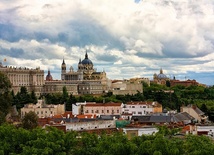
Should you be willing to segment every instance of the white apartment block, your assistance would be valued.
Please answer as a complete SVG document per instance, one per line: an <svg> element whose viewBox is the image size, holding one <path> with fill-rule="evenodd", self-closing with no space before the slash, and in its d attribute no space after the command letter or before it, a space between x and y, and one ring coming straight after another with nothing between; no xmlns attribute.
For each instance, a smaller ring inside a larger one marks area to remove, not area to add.
<svg viewBox="0 0 214 155"><path fill-rule="evenodd" d="M72 113L73 115L77 115L82 114L82 108L85 104L86 106L86 102L78 102L74 104L72 104Z"/></svg>
<svg viewBox="0 0 214 155"><path fill-rule="evenodd" d="M77 131L86 130L101 129L112 128L116 128L116 125L115 120L100 120L98 121L82 122L68 123L64 124L66 125L66 131L72 131L70 130Z"/></svg>
<svg viewBox="0 0 214 155"><path fill-rule="evenodd" d="M38 103L36 104L27 104L22 108L21 109L21 117L22 119L25 115L26 114L30 112L31 111L35 112L39 118L51 117L52 116L59 114L64 114L65 112L65 106L64 104L52 105L54 104L49 105L45 104L44 100L38 100Z"/></svg>
<svg viewBox="0 0 214 155"><path fill-rule="evenodd" d="M137 116L146 115L154 113L162 112L162 105L156 102L147 102L138 101L134 102L129 102L125 105L123 110L123 114L132 114L133 116Z"/></svg>
<svg viewBox="0 0 214 155"><path fill-rule="evenodd" d="M111 102L109 103L85 103L87 104L83 106L83 114L89 114L106 115L121 115L122 113L123 103L115 103Z"/></svg>

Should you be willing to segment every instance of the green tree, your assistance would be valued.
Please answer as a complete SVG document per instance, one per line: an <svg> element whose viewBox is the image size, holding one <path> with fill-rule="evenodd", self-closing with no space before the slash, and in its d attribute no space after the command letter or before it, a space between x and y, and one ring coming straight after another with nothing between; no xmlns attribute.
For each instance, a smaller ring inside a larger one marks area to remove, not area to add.
<svg viewBox="0 0 214 155"><path fill-rule="evenodd" d="M15 101L17 109L19 109L23 107L24 107L25 104L32 103L31 95L29 94L26 87L22 86L20 89L20 93L19 91L15 96Z"/></svg>
<svg viewBox="0 0 214 155"><path fill-rule="evenodd" d="M23 128L28 129L33 129L37 127L38 125L38 117L35 112L31 111L29 113L25 114L24 118L22 120L22 124Z"/></svg>
<svg viewBox="0 0 214 155"><path fill-rule="evenodd" d="M203 103L200 108L206 115L208 111L206 104Z"/></svg>
<svg viewBox="0 0 214 155"><path fill-rule="evenodd" d="M67 102L69 98L69 97L66 86L64 86L63 89L62 97L61 102L63 104Z"/></svg>
<svg viewBox="0 0 214 155"><path fill-rule="evenodd" d="M5 121L5 117L8 113L12 103L12 97L9 91L10 91L11 85L10 81L6 75L1 72L0 73L0 118L1 116L0 121L1 119L0 124L4 122Z"/></svg>
<svg viewBox="0 0 214 155"><path fill-rule="evenodd" d="M66 103L66 110L68 111L72 111L72 107L74 103L75 105L77 101L76 99L74 95L73 97L72 93L69 97L68 101Z"/></svg>
<svg viewBox="0 0 214 155"><path fill-rule="evenodd" d="M9 79L4 73L0 72L0 94L3 94L9 92L12 85Z"/></svg>
<svg viewBox="0 0 214 155"><path fill-rule="evenodd" d="M38 100L37 99L36 95L34 91L32 91L30 95L31 103L36 104Z"/></svg>

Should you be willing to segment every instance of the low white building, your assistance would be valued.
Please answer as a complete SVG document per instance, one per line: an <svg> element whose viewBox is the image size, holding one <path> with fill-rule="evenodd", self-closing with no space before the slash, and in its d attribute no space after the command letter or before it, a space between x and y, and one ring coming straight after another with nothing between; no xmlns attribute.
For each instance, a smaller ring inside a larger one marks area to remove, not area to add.
<svg viewBox="0 0 214 155"><path fill-rule="evenodd" d="M154 127L137 127L139 128L135 127L126 127L122 129L124 130L123 131L128 137L130 139L136 136L149 135L150 135L154 134L158 132L158 129Z"/></svg>
<svg viewBox="0 0 214 155"><path fill-rule="evenodd" d="M77 131L86 130L101 129L112 128L116 128L116 125L115 120L100 120L96 121L82 122L68 123L64 124L66 125L66 131L72 131L70 130Z"/></svg>
<svg viewBox="0 0 214 155"><path fill-rule="evenodd" d="M154 113L161 113L162 111L162 105L157 102L148 102L136 101L134 102L129 102L124 106L123 113L126 114L132 114L133 116L137 116L146 115Z"/></svg>
<svg viewBox="0 0 214 155"><path fill-rule="evenodd" d="M72 113L73 115L77 115L81 114L81 109L85 104L86 106L86 102L77 102L79 103L72 104Z"/></svg>
<svg viewBox="0 0 214 155"><path fill-rule="evenodd" d="M197 135L198 133L200 136L201 132L203 134L208 133L205 135L208 135L214 138L214 126L196 126Z"/></svg>
<svg viewBox="0 0 214 155"><path fill-rule="evenodd" d="M21 117L22 119L25 115L26 114L30 112L31 111L35 112L39 118L42 118L49 117L53 116L57 114L64 114L65 112L65 105L63 104L54 105L52 104L49 105L45 104L44 100L38 100L38 103L36 104L27 104L22 108L21 109Z"/></svg>

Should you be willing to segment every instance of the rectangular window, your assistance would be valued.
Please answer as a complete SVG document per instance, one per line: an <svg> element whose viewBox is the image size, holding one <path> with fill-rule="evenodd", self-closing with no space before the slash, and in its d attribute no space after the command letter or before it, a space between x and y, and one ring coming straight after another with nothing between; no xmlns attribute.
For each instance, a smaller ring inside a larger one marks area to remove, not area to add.
<svg viewBox="0 0 214 155"><path fill-rule="evenodd" d="M132 106L132 108L135 108L135 106Z"/></svg>
<svg viewBox="0 0 214 155"><path fill-rule="evenodd" d="M107 113L109 113L109 110L107 110Z"/></svg>
<svg viewBox="0 0 214 155"><path fill-rule="evenodd" d="M92 111L91 109L91 113L94 113L93 109Z"/></svg>

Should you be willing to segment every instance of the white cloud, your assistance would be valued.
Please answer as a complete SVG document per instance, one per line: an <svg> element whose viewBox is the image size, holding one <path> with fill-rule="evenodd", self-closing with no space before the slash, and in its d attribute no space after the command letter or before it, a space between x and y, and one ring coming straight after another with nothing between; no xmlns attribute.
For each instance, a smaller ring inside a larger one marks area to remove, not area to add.
<svg viewBox="0 0 214 155"><path fill-rule="evenodd" d="M165 69L168 74L184 74L191 71L196 72L213 72L212 66L214 59L213 53L214 49L214 2L211 0L198 1L186 0L169 0L165 1L155 0L142 0L137 3L133 0L111 0L107 1L99 0L93 0L89 1L83 0L76 1L60 0L50 1L34 0L30 1L24 0L18 0L13 2L9 1L0 1L0 47L2 50L0 58L8 57L10 59L16 58L15 64L24 65L37 64L42 66L46 69L51 68L58 70L63 56L69 65L77 65L79 58L83 59L85 54L86 49L90 50L89 57L94 63L96 68L106 68L114 73L109 73L110 77L122 76L151 75L154 70ZM126 73L121 71L124 69L120 66L131 67L130 71ZM139 75L139 71L143 73Z"/></svg>

